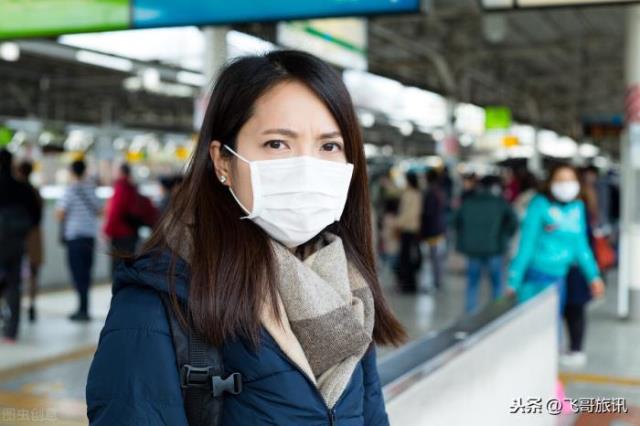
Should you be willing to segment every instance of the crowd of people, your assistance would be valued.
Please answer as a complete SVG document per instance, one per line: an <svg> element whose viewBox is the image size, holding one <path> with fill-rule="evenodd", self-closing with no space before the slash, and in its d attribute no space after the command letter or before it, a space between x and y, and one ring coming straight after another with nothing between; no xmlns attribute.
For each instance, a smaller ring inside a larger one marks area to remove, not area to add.
<svg viewBox="0 0 640 426"><path fill-rule="evenodd" d="M97 240L102 237L108 242L113 272L121 261L133 255L139 243L139 231L141 227L153 227L160 215L167 207L177 185L182 179L178 176L164 176L160 178L161 197L156 204L148 197L141 194L132 177L131 166L123 163L118 169L118 175L113 186L113 196L105 203L96 196L97 179L87 174L87 165L84 160L78 159L69 165L70 181L55 206L55 217L58 222L58 237L60 250L65 250L70 279L78 296L78 307L68 316L71 321L85 322L91 320L89 298ZM28 316L30 323L37 320L36 300L38 291L39 271L44 261L44 246L42 225L44 212L44 204L39 191L31 182L33 163L25 160L16 162L10 152L3 148L0 152L0 239L0 317L4 343L15 343L18 337L20 318L20 299L23 292L23 281L27 282Z"/></svg>
<svg viewBox="0 0 640 426"><path fill-rule="evenodd" d="M375 181L374 204L377 208L379 240L378 248L382 265L392 271L398 291L408 293L437 291L448 285L443 277L449 255L455 249L466 261L466 290L464 312L471 315L481 309L480 292L483 273L487 273L491 287L491 301L513 294L522 303L550 286L557 286L559 297L559 312L565 319L568 331L567 350L562 362L575 366L584 365L583 341L585 330L585 307L593 297L601 297L604 292L603 272L615 265L615 235L612 231L618 220L618 189L610 175L601 175L596 167L575 168L567 164L555 164L549 171L545 180L540 181L529 171L508 169L501 175L463 174L456 189L447 169L430 169L425 172L408 171L405 176L406 186L401 190L388 174Z"/></svg>

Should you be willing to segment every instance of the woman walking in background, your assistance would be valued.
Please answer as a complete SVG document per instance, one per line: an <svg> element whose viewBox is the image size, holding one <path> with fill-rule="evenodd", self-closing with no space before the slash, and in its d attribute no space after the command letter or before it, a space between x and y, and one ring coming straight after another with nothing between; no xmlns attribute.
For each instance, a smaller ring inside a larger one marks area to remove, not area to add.
<svg viewBox="0 0 640 426"><path fill-rule="evenodd" d="M550 286L554 286L558 289L559 300L558 313L562 313L566 300L566 276L572 264L577 264L587 280L594 295L599 296L603 294L604 288L599 269L588 243L587 234L587 217L584 203L579 199L580 185L575 169L568 165L558 165L552 169L541 193L533 198L528 206L522 226L519 248L510 268L508 282L508 293L517 293L519 301L526 301Z"/></svg>

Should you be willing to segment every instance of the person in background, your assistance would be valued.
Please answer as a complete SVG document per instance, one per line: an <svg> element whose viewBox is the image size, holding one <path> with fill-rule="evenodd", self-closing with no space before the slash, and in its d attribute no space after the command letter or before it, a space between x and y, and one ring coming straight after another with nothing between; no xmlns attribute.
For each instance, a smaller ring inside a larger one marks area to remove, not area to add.
<svg viewBox="0 0 640 426"><path fill-rule="evenodd" d="M95 193L95 185L85 178L86 164L81 160L76 160L70 166L72 181L65 191L63 196L58 202L56 216L61 221L63 228L64 242L67 249L67 255L68 263L74 285L79 297L79 305L77 311L70 315L69 319L73 321L89 321L89 292L91 283L95 241L98 224L98 216L102 214L100 202Z"/></svg>
<svg viewBox="0 0 640 426"><path fill-rule="evenodd" d="M488 270L492 286L492 299L497 300L503 293L503 278L504 256L508 249L510 239L514 234L518 225L518 220L513 210L503 196L499 178L488 176L481 179L478 189L464 200L460 208L456 213L453 220L457 238L457 250L467 257L467 289L465 305L465 313L473 313L479 308L479 287L483 270Z"/></svg>
<svg viewBox="0 0 640 426"><path fill-rule="evenodd" d="M478 181L476 173L469 173L462 176L462 186L461 201L463 201L475 191L477 186Z"/></svg>
<svg viewBox="0 0 640 426"><path fill-rule="evenodd" d="M520 183L516 173L510 168L505 168L504 171L504 196L509 203L513 203L517 199L521 192Z"/></svg>
<svg viewBox="0 0 640 426"><path fill-rule="evenodd" d="M112 273L114 272L122 256L129 256L135 253L138 242L138 229L133 225L129 219L131 208L136 202L137 193L137 189L132 181L131 172L131 167L127 164L122 164L119 169L119 175L114 185L114 192L112 197L108 204L106 211L106 218L104 226L104 233L110 240L111 246L111 250L114 255L112 263Z"/></svg>
<svg viewBox="0 0 640 426"><path fill-rule="evenodd" d="M445 165L442 170L440 174L439 184L443 192L445 197L446 213L451 213L452 207L452 203L454 193L455 185L453 180L451 174L449 166Z"/></svg>
<svg viewBox="0 0 640 426"><path fill-rule="evenodd" d="M399 204L399 200L397 199L391 198L386 201L382 221L382 225L380 234L381 244L381 258L385 266L390 270L397 273L398 259L399 250L400 246L397 231L397 219Z"/></svg>
<svg viewBox="0 0 640 426"><path fill-rule="evenodd" d="M161 190L161 199L158 208L161 215L166 211L169 206L171 199L173 195L173 191L176 186L177 180L177 176L163 176L159 178L159 182Z"/></svg>
<svg viewBox="0 0 640 426"><path fill-rule="evenodd" d="M520 183L521 193L512 204L512 206L518 218L519 223L523 221L528 207L531 201L538 193L538 189L539 185L536 176L532 173L528 171L524 171L521 177ZM515 258L520 241L520 231L518 227L515 235L512 240L510 251L510 258Z"/></svg>
<svg viewBox="0 0 640 426"><path fill-rule="evenodd" d="M42 228L39 220L28 233L26 243L26 261L28 262L29 276L29 306L28 313L30 322L36 321L36 300L37 296L39 271L44 259L43 250ZM35 198L37 199L39 212L38 216L42 219L43 207L43 201L38 190L30 182L30 177L33 171L33 164L29 161L23 161L18 165L16 178L30 188Z"/></svg>
<svg viewBox="0 0 640 426"><path fill-rule="evenodd" d="M538 187L537 177L529 171L524 171L521 176L520 181L520 193L513 203L513 206L520 220L523 219L527 208L530 202L537 193Z"/></svg>
<svg viewBox="0 0 640 426"><path fill-rule="evenodd" d="M589 245L587 237L587 217L584 203L578 199L580 192L580 184L575 169L565 164L559 164L552 169L541 193L533 198L529 205L521 229L521 238L517 255L510 265L507 294L516 294L521 302L528 300L550 286L556 286L559 296L559 304L558 308L559 318L564 308L566 299L566 276L572 264L577 263L586 278L593 296L601 296L604 291L604 284L597 264Z"/></svg>
<svg viewBox="0 0 640 426"><path fill-rule="evenodd" d="M447 196L441 184L441 176L436 170L431 169L426 173L427 189L424 195L422 207L420 237L426 244L431 264L432 278L432 282L436 289L440 289L442 284L442 276L444 265L444 260L442 247L445 242L446 228L447 200Z"/></svg>
<svg viewBox="0 0 640 426"><path fill-rule="evenodd" d="M417 290L417 273L421 264L421 254L419 244L419 236L421 224L422 206L422 195L419 188L418 178L416 174L412 172L407 172L406 177L407 185L401 196L397 224L397 228L400 234L400 248L398 270L398 279L401 291L414 294Z"/></svg>
<svg viewBox="0 0 640 426"><path fill-rule="evenodd" d="M8 343L15 343L17 338L20 318L21 281L21 269L27 235L29 231L41 221L41 211L38 200L29 186L15 179L13 175L13 155L5 149L0 149L0 156L0 295L8 306L7 314L3 318L3 342Z"/></svg>
<svg viewBox="0 0 640 426"><path fill-rule="evenodd" d="M600 171L596 166L590 165L582 171L584 186L594 193L590 195L592 199L587 201L591 204L593 211L592 223L595 226L605 226L611 224L611 213L612 191L607 176L601 176Z"/></svg>

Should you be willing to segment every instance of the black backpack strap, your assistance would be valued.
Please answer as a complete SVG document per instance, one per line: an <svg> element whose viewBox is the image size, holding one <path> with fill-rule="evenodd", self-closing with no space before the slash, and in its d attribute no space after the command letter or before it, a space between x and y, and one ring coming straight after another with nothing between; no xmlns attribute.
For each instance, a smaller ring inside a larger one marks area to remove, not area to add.
<svg viewBox="0 0 640 426"><path fill-rule="evenodd" d="M187 331L183 328L175 314L170 296L166 293L159 292L166 311L174 346L185 408L186 415L190 426L213 426L221 424L221 420L224 392L239 394L242 390L242 378L240 373L234 373L224 378L224 368L221 354L218 348L209 345L193 331L191 326Z"/></svg>

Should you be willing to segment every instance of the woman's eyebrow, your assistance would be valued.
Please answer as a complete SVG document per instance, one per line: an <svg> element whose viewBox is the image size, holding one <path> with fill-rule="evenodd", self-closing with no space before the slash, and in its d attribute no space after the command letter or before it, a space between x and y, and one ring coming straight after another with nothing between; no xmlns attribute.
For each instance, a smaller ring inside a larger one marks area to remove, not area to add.
<svg viewBox="0 0 640 426"><path fill-rule="evenodd" d="M298 133L290 129L280 128L276 128L278 129L268 129L261 133L264 135L273 134L282 135L294 138L298 136Z"/></svg>
<svg viewBox="0 0 640 426"><path fill-rule="evenodd" d="M319 139L327 139L343 137L342 136L340 131L334 131L332 132L324 133L319 136Z"/></svg>
<svg viewBox="0 0 640 426"><path fill-rule="evenodd" d="M268 135L273 134L287 136L292 138L296 138L300 135L298 133L290 129L282 128L275 128L273 129L268 129L261 133L264 135ZM339 131L333 131L329 132L323 133L317 139L329 139L333 138L342 137L341 132Z"/></svg>

